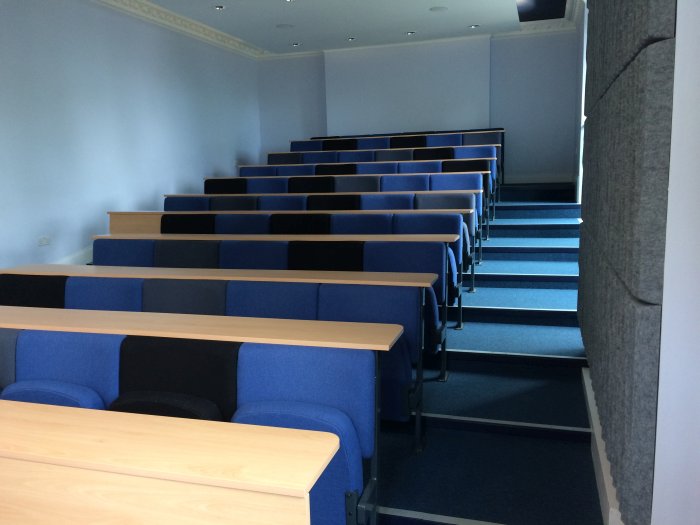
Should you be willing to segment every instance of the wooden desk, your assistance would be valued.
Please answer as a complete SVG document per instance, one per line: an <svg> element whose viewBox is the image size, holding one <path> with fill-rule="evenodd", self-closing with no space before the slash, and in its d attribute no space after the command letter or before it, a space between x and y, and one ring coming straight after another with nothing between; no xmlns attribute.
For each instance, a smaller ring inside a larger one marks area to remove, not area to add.
<svg viewBox="0 0 700 525"><path fill-rule="evenodd" d="M0 523L16 525L47 523L62 525L106 523L229 524L310 524L309 491L339 448L339 440L334 434L269 427L72 408L0 400Z"/></svg>
<svg viewBox="0 0 700 525"><path fill-rule="evenodd" d="M455 145L447 146L406 147L400 148L370 148L346 150L305 150L281 152L271 152L267 155L285 155L311 153L325 153L332 152L339 153L370 151L374 152L387 151L425 150L449 148L474 147L501 147L501 144L495 143L486 143L484 144ZM443 160L467 160L465 159L433 159L438 161ZM375 162L398 162L400 161L377 161ZM342 163L356 163L352 161L341 162ZM407 161L412 162L412 160L408 160Z"/></svg>
<svg viewBox="0 0 700 525"><path fill-rule="evenodd" d="M470 190L447 190L403 191L362 192L350 192L296 193L277 193L255 194L250 193L228 194L206 194L202 193L196 194L165 194L164 197L250 197L291 196L348 195L390 195L411 194L415 195L428 194L434 195L449 194L482 194L484 189L474 189Z"/></svg>
<svg viewBox="0 0 700 525"><path fill-rule="evenodd" d="M423 163L432 162L457 161L497 160L497 157L479 157L477 158L465 158L413 160L388 160L372 161L350 162L322 162L300 163L260 164L244 164L239 166L239 168L254 167L267 167L321 165L366 164L364 165L392 163ZM456 173L490 173L490 170L479 170L477 171L455 172L445 172L441 171L434 173L430 172L424 173L400 173L366 174L351 173L343 174L323 174L301 175L289 175L286 177L298 177L313 176L317 177L324 176L328 177L363 176L375 176L420 175L439 174L444 173L449 174ZM273 178L281 176L278 175L274 176L264 176L258 177L254 176L244 177L242 178ZM238 178L236 177L224 177L227 178ZM376 150L379 151L389 151L387 150Z"/></svg>
<svg viewBox="0 0 700 525"><path fill-rule="evenodd" d="M317 242L361 242L366 241L389 242L439 242L447 244L455 242L461 237L456 234L417 234L341 235L330 234L318 235L256 234L243 235L221 234L111 234L109 235L95 235L93 239L145 240L166 240L225 241L229 240L252 241L294 241Z"/></svg>
<svg viewBox="0 0 700 525"><path fill-rule="evenodd" d="M86 277L164 279L247 281L320 283L415 287L430 288L437 279L437 275L432 273L409 273L289 270L221 269L138 267L80 265L62 265L41 264L21 266L0 270L0 274L69 276Z"/></svg>
<svg viewBox="0 0 700 525"><path fill-rule="evenodd" d="M0 328L44 330L51 331L130 335L190 339L327 347L384 351L388 351L403 333L403 328L398 325L384 324L276 319L274 323L264 318L161 313L59 309L0 306Z"/></svg>
<svg viewBox="0 0 700 525"><path fill-rule="evenodd" d="M505 133L505 128L489 128L485 129L458 130L440 131L431 131L411 133L394 133L366 135L350 135L328 136L321 136L313 137L305 140L329 140L348 139L363 138L406 137L414 136L437 135L473 134L486 133ZM291 142L297 142L296 140Z"/></svg>
<svg viewBox="0 0 700 525"><path fill-rule="evenodd" d="M278 210L270 211L257 210L253 211L172 211L165 212L157 211L139 211L129 212L109 211L109 233L113 234L126 233L161 233L161 220L164 215L252 215L281 214L304 215L327 214L333 215L341 214L371 215L384 213L414 215L427 214L443 214L458 213L465 218L469 215L474 213L473 209L450 210L446 209L432 210L421 209L417 210L388 210L384 211L370 210L354 210L346 211L338 210L330 211L302 210L282 211Z"/></svg>

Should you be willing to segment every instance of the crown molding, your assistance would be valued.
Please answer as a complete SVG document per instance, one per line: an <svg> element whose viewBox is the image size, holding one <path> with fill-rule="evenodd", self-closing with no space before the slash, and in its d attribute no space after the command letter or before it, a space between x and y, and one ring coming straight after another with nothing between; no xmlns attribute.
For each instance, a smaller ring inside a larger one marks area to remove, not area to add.
<svg viewBox="0 0 700 525"><path fill-rule="evenodd" d="M252 58L259 58L270 55L269 53L232 36L158 6L146 0L91 0L96 3L122 12L141 19L167 28L227 50Z"/></svg>

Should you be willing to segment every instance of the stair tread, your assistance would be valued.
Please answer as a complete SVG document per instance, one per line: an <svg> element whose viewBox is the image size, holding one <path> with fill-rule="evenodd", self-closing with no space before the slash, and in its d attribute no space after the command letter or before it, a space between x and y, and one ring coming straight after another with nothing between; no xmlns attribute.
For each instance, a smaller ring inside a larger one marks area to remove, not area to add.
<svg viewBox="0 0 700 525"><path fill-rule="evenodd" d="M501 274L505 276L510 275L536 275L540 276L545 275L560 276L562 275L575 276L579 275L578 263L565 261L542 261L520 260L490 260L484 259L478 267L476 272L477 278L481 275Z"/></svg>
<svg viewBox="0 0 700 525"><path fill-rule="evenodd" d="M509 309L513 308L524 309L551 310L577 310L577 290L544 288L539 289L523 288L491 287L480 286L475 294L466 292L462 293L463 307L469 307L502 308Z"/></svg>
<svg viewBox="0 0 700 525"><path fill-rule="evenodd" d="M554 237L550 238L544 237L491 237L482 244L485 252L491 247L498 248L515 248L524 247L529 248L533 247L550 248L579 248L579 238L575 237Z"/></svg>
<svg viewBox="0 0 700 525"><path fill-rule="evenodd" d="M491 228L520 226L518 227L559 226L566 228L574 226L579 227L581 222L579 218L500 218L492 221L490 225Z"/></svg>

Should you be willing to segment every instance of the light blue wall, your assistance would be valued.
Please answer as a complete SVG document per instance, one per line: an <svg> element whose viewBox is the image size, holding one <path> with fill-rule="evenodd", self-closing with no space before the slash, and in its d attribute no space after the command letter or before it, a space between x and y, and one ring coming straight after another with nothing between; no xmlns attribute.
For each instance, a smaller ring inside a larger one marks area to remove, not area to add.
<svg viewBox="0 0 700 525"><path fill-rule="evenodd" d="M259 61L259 84L262 154L261 162L266 160L266 153L289 151L290 140L302 139L314 136L326 134L326 102L324 64L323 56L319 53L315 55L308 55L300 57L267 59Z"/></svg>
<svg viewBox="0 0 700 525"><path fill-rule="evenodd" d="M462 40L325 52L327 116L329 134L374 133L401 131L489 127L490 46L488 37L474 37Z"/></svg>
<svg viewBox="0 0 700 525"><path fill-rule="evenodd" d="M583 33L571 31L561 33L493 38L491 48L491 125L506 127L507 153L507 182L527 182L574 181L578 171L578 149L579 145L581 86L580 72L582 65L580 45Z"/></svg>
<svg viewBox="0 0 700 525"><path fill-rule="evenodd" d="M217 173L234 175L237 162L254 162L259 158L260 136L256 62L84 0L0 1L0 171L3 187L0 198L0 266L57 261L76 256L91 244L91 235L107 232L107 210L162 209L162 193L201 191L203 177ZM39 237L50 237L49 246L38 247Z"/></svg>

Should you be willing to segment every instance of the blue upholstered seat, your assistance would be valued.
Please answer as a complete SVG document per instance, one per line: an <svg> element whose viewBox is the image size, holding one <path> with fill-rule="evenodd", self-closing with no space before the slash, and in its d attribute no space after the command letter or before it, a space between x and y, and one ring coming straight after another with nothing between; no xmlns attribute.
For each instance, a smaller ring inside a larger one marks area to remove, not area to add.
<svg viewBox="0 0 700 525"><path fill-rule="evenodd" d="M271 196L262 196L258 197L258 208L261 210L302 210L306 209L306 195L273 195Z"/></svg>
<svg viewBox="0 0 700 525"><path fill-rule="evenodd" d="M428 191L430 188L429 175L418 175L389 175L381 178L381 187L382 191Z"/></svg>
<svg viewBox="0 0 700 525"><path fill-rule="evenodd" d="M315 152L308 152L302 153L302 164L334 163L338 161L338 156L337 152L333 151L317 151Z"/></svg>
<svg viewBox="0 0 700 525"><path fill-rule="evenodd" d="M208 211L210 208L209 197L201 196L169 196L164 198L164 211Z"/></svg>
<svg viewBox="0 0 700 525"><path fill-rule="evenodd" d="M373 162L375 159L375 155L374 151L368 150L362 151L339 151L338 154L337 161L342 163Z"/></svg>
<svg viewBox="0 0 700 525"><path fill-rule="evenodd" d="M364 138L358 138L357 144L358 150L375 149L385 149L389 148L389 137L366 137Z"/></svg>
<svg viewBox="0 0 700 525"><path fill-rule="evenodd" d="M221 268L240 269L287 269L287 257L288 243L283 241L220 241L219 254L220 257L218 266Z"/></svg>
<svg viewBox="0 0 700 525"><path fill-rule="evenodd" d="M375 157L376 161L410 161L412 158L412 149L386 149L384 150L377 150L375 153Z"/></svg>
<svg viewBox="0 0 700 525"><path fill-rule="evenodd" d="M322 149L323 140L298 140L296 141L292 141L290 145L290 151L296 152L311 151L317 151Z"/></svg>
<svg viewBox="0 0 700 525"><path fill-rule="evenodd" d="M483 176L479 173L440 173L431 175L430 180L430 188L432 191L447 190L483 190ZM482 193L475 194L477 213L481 214L483 198Z"/></svg>
<svg viewBox="0 0 700 525"><path fill-rule="evenodd" d="M423 161L421 162L402 162L398 163L398 173L433 173L442 171L440 161Z"/></svg>
<svg viewBox="0 0 700 525"><path fill-rule="evenodd" d="M121 266L139 266L150 267L154 266L155 241L149 240L109 239L96 239L93 243L93 264L98 265Z"/></svg>
<svg viewBox="0 0 700 525"><path fill-rule="evenodd" d="M285 177L275 177L273 178L256 178L248 180L247 189L247 193L252 194L277 193L286 193L288 189L288 179Z"/></svg>
<svg viewBox="0 0 700 525"><path fill-rule="evenodd" d="M297 164L295 165L283 165L277 166L277 175L285 177L296 176L313 175L315 170L313 164Z"/></svg>
<svg viewBox="0 0 700 525"><path fill-rule="evenodd" d="M462 136L459 134L453 133L455 134L430 134L426 136L426 146L429 147L462 146Z"/></svg>
<svg viewBox="0 0 700 525"><path fill-rule="evenodd" d="M319 283L299 283L251 281L230 281L227 286L226 295L226 315L234 316L297 319L315 320L317 316Z"/></svg>
<svg viewBox="0 0 700 525"><path fill-rule="evenodd" d="M357 163L357 174L388 174L397 173L397 162L372 162L368 163Z"/></svg>
<svg viewBox="0 0 700 525"><path fill-rule="evenodd" d="M277 175L276 167L271 165L263 165L261 166L243 166L239 168L239 177L271 177Z"/></svg>
<svg viewBox="0 0 700 525"><path fill-rule="evenodd" d="M215 222L215 234L265 234L269 233L270 223L270 214L248 214L244 215L228 214L217 214Z"/></svg>
<svg viewBox="0 0 700 525"><path fill-rule="evenodd" d="M427 214L395 214L393 220L393 233L398 234L432 234L441 233L459 235L459 240L451 245L458 261L461 262L463 224L462 215L454 213L452 214L441 213Z"/></svg>
<svg viewBox="0 0 700 525"><path fill-rule="evenodd" d="M331 217L331 233L336 234L392 234L392 214L373 214L369 215L361 214L333 214Z"/></svg>
<svg viewBox="0 0 700 525"><path fill-rule="evenodd" d="M96 277L68 277L65 288L65 308L76 309L122 311L142 311L143 279L121 278L117 279Z"/></svg>
<svg viewBox="0 0 700 525"><path fill-rule="evenodd" d="M406 209L413 209L414 194L378 194L376 195L361 195L361 209L366 210L383 210Z"/></svg>
<svg viewBox="0 0 700 525"><path fill-rule="evenodd" d="M360 176L350 175L348 176L340 176L335 178L335 192L376 192L380 191L380 176Z"/></svg>

